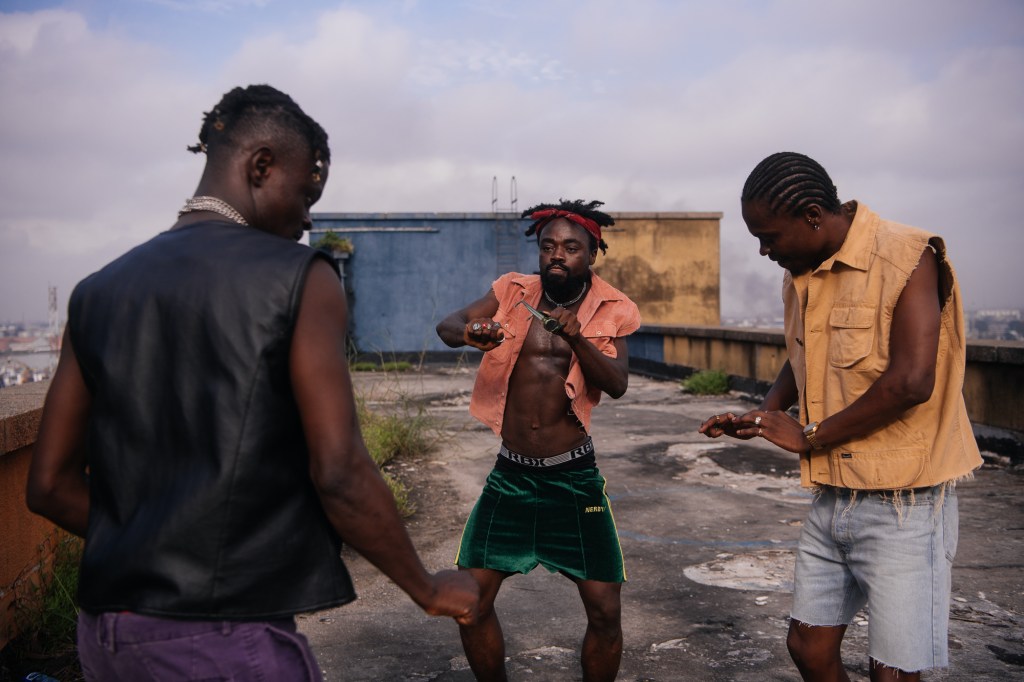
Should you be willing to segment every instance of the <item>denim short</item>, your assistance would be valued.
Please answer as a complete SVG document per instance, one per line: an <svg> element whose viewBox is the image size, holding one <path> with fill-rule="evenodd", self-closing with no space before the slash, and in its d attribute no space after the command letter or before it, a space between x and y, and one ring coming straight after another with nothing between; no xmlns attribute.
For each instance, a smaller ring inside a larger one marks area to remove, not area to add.
<svg viewBox="0 0 1024 682"><path fill-rule="evenodd" d="M107 682L111 680L146 680L157 682L248 680L270 680L286 682L322 682L321 672L304 636L297 632L293 619L274 621L203 621L166 619L127 612L88 613L83 610L79 613L78 650L86 680L90 682Z"/></svg>
<svg viewBox="0 0 1024 682"><path fill-rule="evenodd" d="M869 656L878 663L909 672L948 665L948 629L952 563L958 543L958 502L953 484L900 492L897 504L893 492L855 491L824 486L812 506L797 549L793 619L815 627L849 625L859 609L868 604L868 624Z"/></svg>

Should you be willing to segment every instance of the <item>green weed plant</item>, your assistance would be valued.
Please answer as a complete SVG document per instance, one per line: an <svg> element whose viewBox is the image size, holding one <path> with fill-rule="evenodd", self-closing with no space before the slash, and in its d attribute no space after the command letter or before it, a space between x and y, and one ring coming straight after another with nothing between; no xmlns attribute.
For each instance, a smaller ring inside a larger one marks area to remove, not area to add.
<svg viewBox="0 0 1024 682"><path fill-rule="evenodd" d="M358 361L350 364L350 369L354 372L374 372L378 371L389 372L405 372L411 370L413 367L412 363L405 361L391 361L378 363L370 361Z"/></svg>
<svg viewBox="0 0 1024 682"><path fill-rule="evenodd" d="M321 237L311 244L312 248L324 251L328 253L339 253L350 254L355 250L352 241L347 238L341 237L332 231L326 231Z"/></svg>
<svg viewBox="0 0 1024 682"><path fill-rule="evenodd" d="M411 500L409 487L388 471L388 467L396 460L422 456L435 448L440 439L440 432L429 415L421 408L414 408L409 401L398 400L396 412L385 413L369 409L364 398L359 397L357 401L358 416L364 441L371 456L382 472L384 478L393 494L400 513L407 517L415 513L415 507Z"/></svg>
<svg viewBox="0 0 1024 682"><path fill-rule="evenodd" d="M384 362L381 366L381 370L387 372L405 372L411 370L413 366L410 362L404 361L394 361L390 362Z"/></svg>
<svg viewBox="0 0 1024 682"><path fill-rule="evenodd" d="M728 375L724 372L719 370L700 370L681 382L681 385L684 391L698 395L719 395L727 393L729 389Z"/></svg>
<svg viewBox="0 0 1024 682"><path fill-rule="evenodd" d="M0 679L19 680L30 672L42 672L64 682L75 682L84 679L77 659L76 634L78 612L77 599L79 568L83 545L81 539L62 531L58 531L39 547L39 569L18 581L14 587L14 621L18 634L3 651L0 663Z"/></svg>

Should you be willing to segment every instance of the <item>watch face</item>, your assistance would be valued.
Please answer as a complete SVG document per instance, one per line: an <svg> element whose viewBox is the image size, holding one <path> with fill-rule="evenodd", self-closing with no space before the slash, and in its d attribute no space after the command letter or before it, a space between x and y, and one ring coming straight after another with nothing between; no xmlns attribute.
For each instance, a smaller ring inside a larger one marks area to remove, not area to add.
<svg viewBox="0 0 1024 682"><path fill-rule="evenodd" d="M815 432L818 426L818 422L810 422L803 430L803 434L810 434Z"/></svg>

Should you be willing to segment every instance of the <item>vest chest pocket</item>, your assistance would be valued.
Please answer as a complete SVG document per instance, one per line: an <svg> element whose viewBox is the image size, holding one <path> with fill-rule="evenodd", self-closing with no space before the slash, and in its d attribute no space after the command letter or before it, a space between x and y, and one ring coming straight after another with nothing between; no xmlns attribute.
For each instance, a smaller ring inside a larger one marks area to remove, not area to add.
<svg viewBox="0 0 1024 682"><path fill-rule="evenodd" d="M599 350L608 355L614 355L607 350L609 346L613 346L616 331L611 324L605 323L596 324L592 322L585 327L581 332L584 338L590 341Z"/></svg>
<svg viewBox="0 0 1024 682"><path fill-rule="evenodd" d="M874 307L837 307L831 311L829 321L830 328L829 353L829 364L838 367L850 367L871 354L876 331Z"/></svg>
<svg viewBox="0 0 1024 682"><path fill-rule="evenodd" d="M503 321L500 316L496 315L494 319L501 324L504 340L495 348L486 353L491 356L496 360L506 361L513 352L513 348L516 344L516 335L513 329L513 323L506 318Z"/></svg>

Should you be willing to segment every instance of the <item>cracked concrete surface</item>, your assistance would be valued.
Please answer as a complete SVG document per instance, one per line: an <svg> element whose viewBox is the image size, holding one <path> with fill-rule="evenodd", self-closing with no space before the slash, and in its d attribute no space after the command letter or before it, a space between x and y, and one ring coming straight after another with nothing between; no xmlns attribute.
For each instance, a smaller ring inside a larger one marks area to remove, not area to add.
<svg viewBox="0 0 1024 682"><path fill-rule="evenodd" d="M676 384L632 375L626 396L616 401L606 399L594 411L593 429L599 466L606 478L622 541L629 580L623 589L624 658L618 679L639 681L732 680L799 680L785 647L792 585L793 552L811 495L799 486L796 457L758 439L746 442L710 441L695 431L701 420L717 412L751 409L738 395L703 399L682 394ZM954 571L950 631L951 669L924 674L928 681L1024 679L1024 491L1021 470L994 456L975 478L960 485L961 515L960 544ZM418 512L407 524L427 567L434 570L451 566L464 522L493 463L498 440L468 415L468 400L475 371L471 366L431 366L420 372L399 375L357 374L356 385L374 409L386 409L398 402L422 408L442 422L446 438L439 450L395 465L395 473L413 485ZM427 617L363 559L345 550L360 599L349 606L299 617L300 630L310 639L328 682L435 680L453 682L472 681L453 621ZM561 681L581 680L578 657L585 619L574 585L541 569L507 580L496 605L504 627L510 680ZM862 611L848 631L843 654L852 680L867 680L867 611Z"/></svg>

